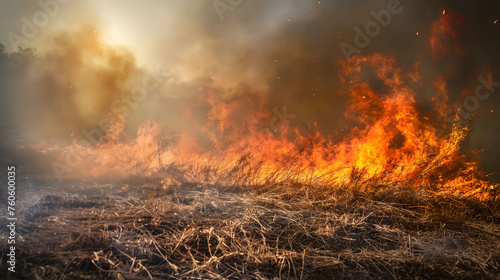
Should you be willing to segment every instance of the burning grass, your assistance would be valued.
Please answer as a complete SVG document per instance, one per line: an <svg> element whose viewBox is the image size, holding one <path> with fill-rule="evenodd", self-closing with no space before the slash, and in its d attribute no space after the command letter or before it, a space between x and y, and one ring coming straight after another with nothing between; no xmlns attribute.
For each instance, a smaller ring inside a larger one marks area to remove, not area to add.
<svg viewBox="0 0 500 280"><path fill-rule="evenodd" d="M194 184L172 185L160 180L136 180L112 184L75 181L65 187L43 183L20 195L19 205L25 205L19 225L19 279L332 279L417 279L482 279L500 277L500 232L498 204L442 197L431 190L408 188L380 187L369 192L356 189L308 187L299 185L229 188L206 184Z"/></svg>
<svg viewBox="0 0 500 280"><path fill-rule="evenodd" d="M382 185L394 187L436 188L444 195L495 201L499 199L500 185L488 181L484 173L479 169L477 160L461 153L463 144L469 134L471 119L463 120L458 112L454 121L442 121L442 113L453 107L447 104L446 84L443 77L438 77L435 84L437 91L433 99L434 108L424 112L412 85L419 80L399 67L396 58L391 55L374 54L364 57L355 55L349 63L342 61L339 75L344 87L339 90L349 98L345 106L346 132L334 141L334 133L323 133L316 127L305 134L296 129L286 129L277 133L262 130L270 115L265 113L266 100L257 96L241 96L225 98L210 90L202 94L185 109L187 117L204 106L209 108L198 134L185 131L175 137L166 135L159 124L150 120L140 126L135 138L123 133L126 122L125 116L109 116L111 122L102 140L94 146L76 141L71 145L53 145L49 143L41 143L32 147L61 161L76 158L76 164L70 161L69 166L77 166L77 170L60 164L53 166L57 176L67 175L74 178L109 175L125 177L132 175L148 176L165 171L180 183L199 183L229 186L242 185L255 186L289 184L368 189ZM367 76L371 76L375 82L369 83Z"/></svg>
<svg viewBox="0 0 500 280"><path fill-rule="evenodd" d="M24 275L31 279L357 279L470 279L499 277L500 247L499 206L500 184L489 181L476 162L460 151L470 129L469 120L443 123L439 114L449 109L443 79L438 77L433 112L423 112L412 84L418 82L418 75L403 72L392 55L373 54L367 57L355 56L350 63L343 62L339 76L343 82L348 100L345 114L348 130L338 141L314 127L305 136L296 129L273 133L261 129L270 116L262 112L266 100L247 96L225 99L209 90L198 98L187 111L199 110L200 103L209 108L199 137L185 132L175 138L164 134L159 124L149 120L140 126L136 137L124 135L125 116L111 116L112 122L102 140L94 146L77 143L56 146L42 142L32 148L57 159L80 158L77 172L65 178L81 178L73 184L55 185L53 192L44 191L25 213L25 219L21 224L20 258L24 261ZM91 181L104 176L158 178L118 184L82 183L81 177ZM377 82L372 85L366 81L367 71Z"/></svg>
<svg viewBox="0 0 500 280"><path fill-rule="evenodd" d="M345 96L345 131L329 131L328 125L314 124L274 131L271 100L266 100L266 94L218 88L215 81L199 91L182 110L183 122L182 131L163 131L159 123L149 120L138 127L137 135L131 136L124 133L128 111L112 110L94 130L81 132L87 139L74 139L73 143L42 142L22 149L48 156L41 160L32 160L33 164L49 162L57 177L67 179L63 184L49 180L20 188L18 213L23 215L18 224L18 268L21 279L359 279L479 279L500 277L500 237L499 214L500 184L490 181L480 168L476 159L462 153L463 144L470 131L472 117L449 104L445 74L435 78L435 96L423 101L425 94L415 92L419 87L418 61L412 62L410 69L399 66L396 57L390 54L374 53L339 62L339 73L330 78L339 79L341 85L333 93ZM463 16L443 12L442 18L433 25L429 36L433 57L440 58L452 53L463 54L457 43ZM119 83L118 89L107 87L102 96L109 98L126 86ZM126 182L101 183L103 177L136 179ZM20 174L29 174L25 165Z"/></svg>

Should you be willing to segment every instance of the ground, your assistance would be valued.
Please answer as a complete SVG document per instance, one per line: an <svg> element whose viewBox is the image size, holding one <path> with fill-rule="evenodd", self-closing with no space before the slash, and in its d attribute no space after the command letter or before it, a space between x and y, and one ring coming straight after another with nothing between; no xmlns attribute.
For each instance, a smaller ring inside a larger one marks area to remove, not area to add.
<svg viewBox="0 0 500 280"><path fill-rule="evenodd" d="M282 186L250 187L243 186L230 188L205 184L167 184L165 180L136 178L120 182L68 180L61 182L53 180L37 180L20 182L18 189L17 254L16 274L6 273L7 229L2 227L0 244L2 251L1 271L6 279L500 279L500 218L494 204L475 201L432 196L425 190L413 188L394 188L380 187L375 190L361 192L351 189L337 189L330 187ZM6 222L5 214L1 219Z"/></svg>

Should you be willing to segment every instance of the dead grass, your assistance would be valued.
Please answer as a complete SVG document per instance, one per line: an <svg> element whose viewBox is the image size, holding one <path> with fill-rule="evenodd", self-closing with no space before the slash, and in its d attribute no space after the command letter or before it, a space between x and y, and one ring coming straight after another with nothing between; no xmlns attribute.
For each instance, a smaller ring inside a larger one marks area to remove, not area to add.
<svg viewBox="0 0 500 280"><path fill-rule="evenodd" d="M381 187L365 192L343 189L298 186L275 186L223 189L213 185L185 184L181 186L166 186L154 181L135 181L135 185L74 182L66 185L66 189L56 185L39 186L20 195L20 205L25 202L18 228L18 279L495 279L500 276L500 226L497 207L485 203L432 196L429 192ZM0 243L4 253L7 242L3 239ZM6 263L2 260L2 270Z"/></svg>

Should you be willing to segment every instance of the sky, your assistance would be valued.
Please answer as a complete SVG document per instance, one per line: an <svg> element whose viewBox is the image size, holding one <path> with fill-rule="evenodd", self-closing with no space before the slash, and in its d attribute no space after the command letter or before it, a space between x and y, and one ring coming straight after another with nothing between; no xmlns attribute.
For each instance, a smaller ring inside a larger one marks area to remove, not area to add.
<svg viewBox="0 0 500 280"><path fill-rule="evenodd" d="M342 42L355 47L356 28L364 29L382 11L387 11L390 4L398 6L398 10L365 47L358 48L360 56L379 52L395 56L401 69L411 69L417 61L422 81L414 88L424 111L430 106L436 90L433 85L436 76L447 76L450 104L462 102L467 89L478 85L478 76L491 73L494 81L500 80L500 23L495 23L500 16L500 5L493 1L353 0L349 1L265 0L146 0L142 1L122 0L65 0L17 1L0 1L0 42L5 46L0 70L1 92L1 126L3 139L26 142L49 138L69 139L71 134L83 138L82 131L92 131L113 107L113 102L119 101L147 77L154 76L157 82L140 101L128 106L127 131L132 134L138 125L148 119L158 120L168 133L175 134L188 126L194 128L195 124L186 124L184 107L210 90L231 100L250 95L264 98L268 101L264 111L293 115L288 125L302 129L317 123L320 130L332 135L343 127L346 96L340 94L339 61L345 60ZM500 130L500 86L487 101L481 102L466 149L483 149L482 162L495 164L500 156L498 145ZM460 15L461 19L455 26L457 34L443 34L449 37L445 44L453 44L444 56L435 55L429 41L433 24L448 13Z"/></svg>

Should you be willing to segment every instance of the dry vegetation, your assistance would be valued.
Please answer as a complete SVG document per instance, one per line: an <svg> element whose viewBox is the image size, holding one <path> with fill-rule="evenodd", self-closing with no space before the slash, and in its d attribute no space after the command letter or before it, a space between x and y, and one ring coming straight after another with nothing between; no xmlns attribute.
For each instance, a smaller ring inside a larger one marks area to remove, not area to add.
<svg viewBox="0 0 500 280"><path fill-rule="evenodd" d="M102 182L65 182L63 189L59 183L37 182L23 182L23 193L19 194L20 216L18 223L18 279L498 279L500 275L500 214L498 204L440 197L433 194L432 190L379 187L362 193L355 190L299 186L275 186L247 188L224 188L213 185L185 184L178 186L152 179L134 180L110 184ZM1 260L1 271L6 271L5 261ZM6 244L3 239L0 243L4 253ZM3 228L2 239L6 236Z"/></svg>

